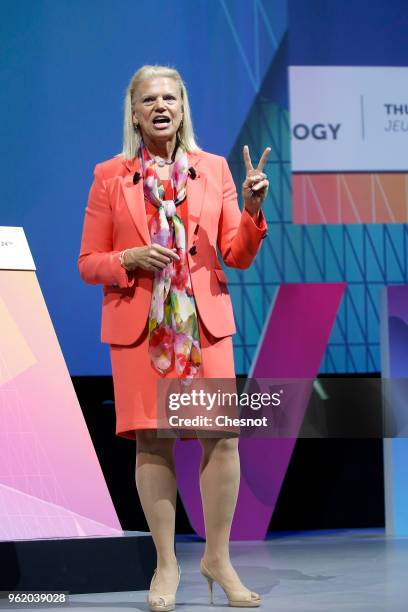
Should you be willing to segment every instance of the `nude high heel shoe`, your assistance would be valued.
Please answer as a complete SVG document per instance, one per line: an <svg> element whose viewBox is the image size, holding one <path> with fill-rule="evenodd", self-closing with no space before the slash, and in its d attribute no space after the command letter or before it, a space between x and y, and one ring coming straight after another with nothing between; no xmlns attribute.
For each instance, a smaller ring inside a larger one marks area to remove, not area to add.
<svg viewBox="0 0 408 612"><path fill-rule="evenodd" d="M169 612L175 609L176 599L176 593L166 594L151 594L149 592L147 601L149 608L151 612ZM157 569L156 567L151 581L150 588L151 589L155 579L157 575ZM177 590L180 581L181 571L178 563L178 581L176 589Z"/></svg>
<svg viewBox="0 0 408 612"><path fill-rule="evenodd" d="M214 604L213 597L213 581L218 582L221 587L224 591L228 599L229 606L234 607L260 607L260 598L259 594L251 591L233 590L228 590L220 581L215 578L201 560L200 567L201 574L207 579L208 583L210 600L210 604Z"/></svg>

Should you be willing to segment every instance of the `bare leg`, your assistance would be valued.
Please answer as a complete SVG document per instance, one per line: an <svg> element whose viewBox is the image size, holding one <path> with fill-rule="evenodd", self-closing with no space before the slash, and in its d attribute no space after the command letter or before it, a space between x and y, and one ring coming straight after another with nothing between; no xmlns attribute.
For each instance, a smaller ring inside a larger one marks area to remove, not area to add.
<svg viewBox="0 0 408 612"><path fill-rule="evenodd" d="M175 517L177 490L174 460L174 439L158 439L156 430L138 430L136 444L136 485L141 503L157 551L157 575L150 593L159 594L175 592L178 580L178 570L174 547Z"/></svg>
<svg viewBox="0 0 408 612"><path fill-rule="evenodd" d="M240 462L238 448L238 438L200 438L203 451L200 468L200 487L203 505L206 535L206 542L203 560L208 569L231 590L247 590L240 580L230 561L229 548L230 531L238 495L240 479Z"/></svg>

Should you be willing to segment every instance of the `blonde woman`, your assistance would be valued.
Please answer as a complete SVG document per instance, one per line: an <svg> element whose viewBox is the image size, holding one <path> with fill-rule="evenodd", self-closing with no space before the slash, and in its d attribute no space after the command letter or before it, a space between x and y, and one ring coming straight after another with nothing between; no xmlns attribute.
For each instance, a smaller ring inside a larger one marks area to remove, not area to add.
<svg viewBox="0 0 408 612"><path fill-rule="evenodd" d="M230 297L218 253L227 266L244 269L251 265L266 234L267 226L261 208L268 189L268 180L263 170L270 148L265 150L257 167L252 166L248 146L243 151L246 173L242 188L244 211L239 210L236 190L226 159L201 150L195 142L187 91L179 73L174 68L145 65L132 76L126 93L124 120L124 144L122 154L96 165L85 214L81 247L78 263L81 277L86 283L103 285L101 341L109 344L115 395L116 435L136 439L136 486L157 552L157 562L148 597L150 611L173 611L180 572L174 549L176 478L173 455L174 439L157 437L156 383L159 378L235 378L232 342L235 326ZM200 481L206 532L206 544L200 567L209 584L211 595L213 580L220 583L232 607L255 607L260 605L260 596L244 586L231 563L229 553L230 530L236 504L240 477L238 437L200 438L202 449Z"/></svg>

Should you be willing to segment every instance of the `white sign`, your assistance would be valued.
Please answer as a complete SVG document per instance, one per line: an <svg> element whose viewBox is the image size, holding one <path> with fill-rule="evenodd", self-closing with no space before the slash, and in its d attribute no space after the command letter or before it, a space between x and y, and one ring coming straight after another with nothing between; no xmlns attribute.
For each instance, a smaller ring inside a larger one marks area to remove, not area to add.
<svg viewBox="0 0 408 612"><path fill-rule="evenodd" d="M24 231L22 227L14 227L0 226L0 270L36 270L35 266Z"/></svg>
<svg viewBox="0 0 408 612"><path fill-rule="evenodd" d="M408 171L408 67L337 67L293 66L289 68L292 164L292 172L351 171L373 172L390 171Z"/></svg>

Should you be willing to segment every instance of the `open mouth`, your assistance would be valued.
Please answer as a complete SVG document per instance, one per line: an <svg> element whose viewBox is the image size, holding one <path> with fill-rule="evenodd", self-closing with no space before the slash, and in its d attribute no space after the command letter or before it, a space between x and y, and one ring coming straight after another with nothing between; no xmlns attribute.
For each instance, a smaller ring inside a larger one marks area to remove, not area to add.
<svg viewBox="0 0 408 612"><path fill-rule="evenodd" d="M170 123L170 118L165 116L160 116L162 117L156 117L153 121L154 126L158 128L163 128L167 127Z"/></svg>

